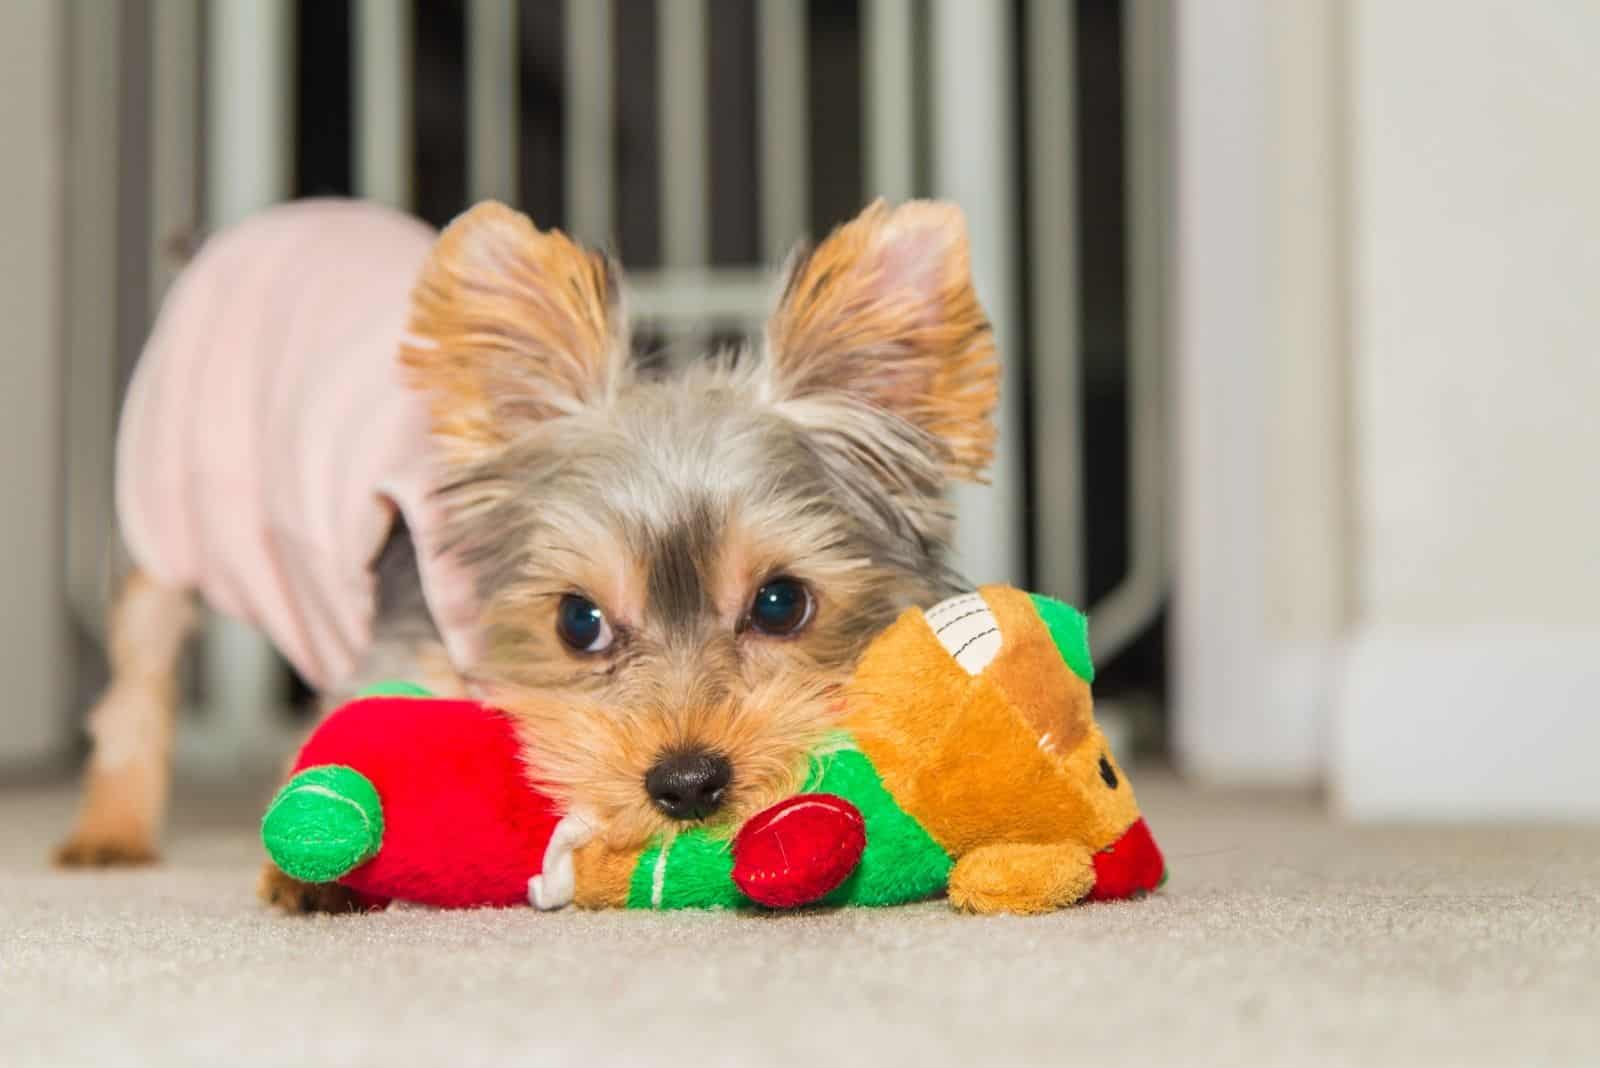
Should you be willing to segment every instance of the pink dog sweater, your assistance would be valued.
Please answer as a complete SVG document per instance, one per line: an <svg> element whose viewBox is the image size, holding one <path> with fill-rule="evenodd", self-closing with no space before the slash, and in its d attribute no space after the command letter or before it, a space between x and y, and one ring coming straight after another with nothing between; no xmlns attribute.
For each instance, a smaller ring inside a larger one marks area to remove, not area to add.
<svg viewBox="0 0 1600 1068"><path fill-rule="evenodd" d="M279 206L213 237L171 288L125 398L117 448L117 510L133 562L161 582L197 590L214 608L258 625L313 687L336 685L356 668L371 639L376 586L370 569L399 511L415 539L427 604L458 669L473 662L476 600L470 580L441 546L439 510L430 493L438 483L425 397L406 386L397 360L413 287L436 235L424 224L380 206L323 199Z"/></svg>

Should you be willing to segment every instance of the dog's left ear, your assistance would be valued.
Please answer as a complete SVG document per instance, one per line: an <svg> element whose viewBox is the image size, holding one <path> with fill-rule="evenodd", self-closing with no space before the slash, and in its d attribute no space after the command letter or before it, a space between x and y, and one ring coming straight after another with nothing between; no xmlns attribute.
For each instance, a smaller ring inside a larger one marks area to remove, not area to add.
<svg viewBox="0 0 1600 1068"><path fill-rule="evenodd" d="M401 354L415 384L431 395L434 433L454 461L484 460L539 422L605 403L628 372L629 345L615 268L608 258L578 244L559 231L540 232L526 215L487 200L458 217L439 237L414 290L410 335Z"/></svg>
<svg viewBox="0 0 1600 1068"><path fill-rule="evenodd" d="M767 330L768 358L778 396L787 399L835 395L871 405L909 422L938 448L947 478L979 479L992 460L996 433L992 416L998 401L999 367L993 334L971 282L965 221L958 207L948 202L915 201L891 208L880 199L808 253L797 253Z"/></svg>

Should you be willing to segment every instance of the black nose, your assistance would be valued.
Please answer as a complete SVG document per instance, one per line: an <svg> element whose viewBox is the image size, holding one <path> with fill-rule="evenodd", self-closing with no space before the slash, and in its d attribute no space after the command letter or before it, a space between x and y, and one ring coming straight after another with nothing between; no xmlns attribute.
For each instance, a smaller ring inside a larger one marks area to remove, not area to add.
<svg viewBox="0 0 1600 1068"><path fill-rule="evenodd" d="M689 751L669 754L660 759L645 775L645 788L650 797L665 814L676 820L696 820L706 818L719 807L732 777L732 768L727 759L719 755L697 751Z"/></svg>

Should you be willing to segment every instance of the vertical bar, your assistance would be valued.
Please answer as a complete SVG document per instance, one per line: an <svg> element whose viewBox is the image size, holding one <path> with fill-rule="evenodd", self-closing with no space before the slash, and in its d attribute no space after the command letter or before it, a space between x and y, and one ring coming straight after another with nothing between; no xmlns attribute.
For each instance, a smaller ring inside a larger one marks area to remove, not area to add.
<svg viewBox="0 0 1600 1068"><path fill-rule="evenodd" d="M520 124L518 109L518 36L515 0L470 0L467 15L468 109L468 190L473 199L490 198L513 204L517 196L517 164Z"/></svg>
<svg viewBox="0 0 1600 1068"><path fill-rule="evenodd" d="M1084 603L1084 547L1080 373L1082 364L1078 271L1077 187L1075 171L1074 6L1057 0L1028 0L1026 11L1030 161L1029 227L1033 236L1031 303L1032 340L1031 369L1034 455L1049 460L1033 465L1037 572L1032 581L1040 590L1075 604Z"/></svg>
<svg viewBox="0 0 1600 1068"><path fill-rule="evenodd" d="M198 195L200 0L158 0L151 6L152 67L151 107L151 215L150 268L152 313L157 309L182 260L176 246L190 242L200 225Z"/></svg>
<svg viewBox="0 0 1600 1068"><path fill-rule="evenodd" d="M208 223L213 227L229 225L289 195L292 159L292 112L291 53L293 5L255 0L211 0L207 18L210 74L208 81L206 124L207 161L206 184Z"/></svg>
<svg viewBox="0 0 1600 1068"><path fill-rule="evenodd" d="M970 236L971 265L977 291L991 320L1003 365L998 444L988 486L961 485L953 491L959 518L955 541L955 564L971 582L1024 584L1024 509L1019 452L1023 448L1019 356L1017 351L1014 219L1014 107L1011 95L1013 13L1010 5L979 0L931 0L931 42L935 188L938 195L954 200L965 210Z"/></svg>
<svg viewBox="0 0 1600 1068"><path fill-rule="evenodd" d="M253 0L213 0L207 11L208 68L205 123L207 155L205 184L208 225L213 229L235 223L290 194L292 113L291 56L293 5ZM234 757L247 750L247 739L260 735L265 725L261 716L272 708L284 673L269 644L254 628L224 617L215 617L207 628L204 653L211 723L224 749L232 748Z"/></svg>
<svg viewBox="0 0 1600 1068"><path fill-rule="evenodd" d="M413 37L411 4L393 0L359 0L356 11L352 92L356 114L355 187L359 195L401 209L409 209L414 201L411 77Z"/></svg>
<svg viewBox="0 0 1600 1068"><path fill-rule="evenodd" d="M0 602L0 676L6 680L6 708L0 715L0 766L37 768L41 760L61 757L68 743L67 716L68 643L61 585L61 500L63 467L60 462L63 316L60 225L81 200L75 174L63 166L68 130L78 150L83 132L64 119L62 67L73 53L67 27L73 10L55 0L10 0L0 5L0 68L6 71L6 91L0 95L0 129L5 131L8 164L0 170L0 245L0 321L5 322L7 352L0 364L0 488L7 505L0 513L0 551L7 563L6 594ZM106 23L111 45L99 58L116 57L117 17L107 12ZM76 91L87 75L100 79L104 73L70 62ZM95 110L115 117L115 94L100 93ZM110 294L102 289L83 294L85 306ZM113 168L89 178L96 183L116 181Z"/></svg>
<svg viewBox="0 0 1600 1068"><path fill-rule="evenodd" d="M707 133L708 83L706 47L707 0L658 0L659 39L661 52L658 133L660 139L663 260L671 268L702 268L709 260L708 147Z"/></svg>
<svg viewBox="0 0 1600 1068"><path fill-rule="evenodd" d="M1127 121L1126 142L1129 323L1128 392L1130 538L1128 575L1092 610L1093 638L1098 655L1109 657L1132 641L1154 620L1168 589L1168 557L1165 522L1167 425L1164 374L1166 343L1167 262L1166 247L1170 222L1169 166L1171 127L1167 77L1171 65L1170 8L1166 0L1126 5L1124 12L1124 86Z"/></svg>
<svg viewBox="0 0 1600 1068"><path fill-rule="evenodd" d="M810 173L809 143L807 121L807 25L805 0L761 0L758 16L761 123L761 198L763 247L767 264L780 263L794 243L808 233L806 196Z"/></svg>
<svg viewBox="0 0 1600 1068"><path fill-rule="evenodd" d="M568 225L575 236L593 246L606 247L614 242L612 210L615 184L613 149L614 114L611 0L567 0L565 12L567 73L566 98L566 187Z"/></svg>
<svg viewBox="0 0 1600 1068"><path fill-rule="evenodd" d="M64 397L65 524L62 532L67 598L80 622L95 634L102 628L111 582L108 532L114 528L113 490L110 475L116 405L118 321L118 174L122 164L119 131L123 36L127 13L123 5L104 11L79 4L62 6L61 22L69 73L63 128L67 131L65 234L66 299L71 310L64 320L66 387Z"/></svg>
<svg viewBox="0 0 1600 1068"><path fill-rule="evenodd" d="M657 0L660 80L658 129L661 175L662 260L668 271L701 271L708 265L710 240L709 185L707 30L707 0ZM699 346L700 336L694 328L669 328L665 329L669 360L678 360Z"/></svg>
<svg viewBox="0 0 1600 1068"><path fill-rule="evenodd" d="M865 115L864 119L867 197L881 196L893 201L905 200L915 195L916 142L915 137L915 110L914 17L913 0L868 0L865 13L865 48L868 64L865 80Z"/></svg>

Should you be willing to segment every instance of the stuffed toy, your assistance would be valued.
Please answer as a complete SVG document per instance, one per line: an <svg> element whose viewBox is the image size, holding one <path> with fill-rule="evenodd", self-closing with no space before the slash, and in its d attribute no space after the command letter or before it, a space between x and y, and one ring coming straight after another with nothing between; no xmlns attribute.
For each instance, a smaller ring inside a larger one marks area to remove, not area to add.
<svg viewBox="0 0 1600 1068"><path fill-rule="evenodd" d="M611 852L581 819L561 812L523 765L516 731L506 715L471 701L433 699L416 687L394 686L359 699L333 713L309 739L263 822L263 844L284 872L308 882L339 880L375 907L394 899L448 907L519 904L656 909L906 903L945 894L955 907L970 912L1043 912L1086 900L1129 898L1164 884L1165 863L1142 818L1130 786L1094 720L1086 620L1080 612L1048 598L997 585L904 614L868 647L846 691L839 730L812 753L800 791L730 831L693 825L626 854Z"/></svg>

